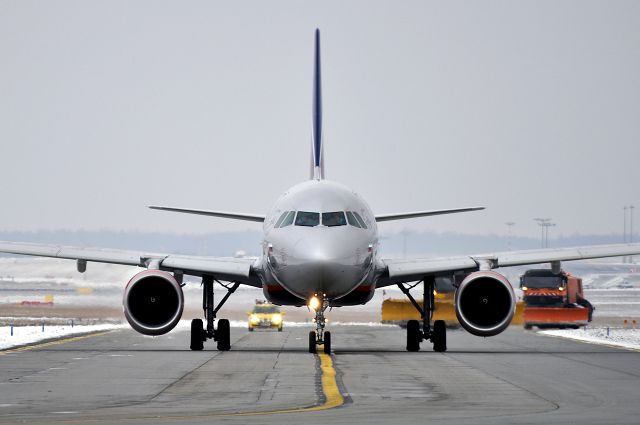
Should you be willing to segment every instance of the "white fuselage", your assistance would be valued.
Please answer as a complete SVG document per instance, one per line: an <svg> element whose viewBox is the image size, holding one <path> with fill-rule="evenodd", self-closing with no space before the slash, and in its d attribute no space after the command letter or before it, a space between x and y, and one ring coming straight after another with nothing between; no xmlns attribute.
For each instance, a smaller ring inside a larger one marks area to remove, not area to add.
<svg viewBox="0 0 640 425"><path fill-rule="evenodd" d="M310 180L294 186L280 197L264 220L263 263L265 285L272 279L294 296L306 300L315 294L324 294L328 300L335 300L347 295L363 284L372 287L378 241L377 228L374 216L368 205L357 193L338 183L325 180Z"/></svg>

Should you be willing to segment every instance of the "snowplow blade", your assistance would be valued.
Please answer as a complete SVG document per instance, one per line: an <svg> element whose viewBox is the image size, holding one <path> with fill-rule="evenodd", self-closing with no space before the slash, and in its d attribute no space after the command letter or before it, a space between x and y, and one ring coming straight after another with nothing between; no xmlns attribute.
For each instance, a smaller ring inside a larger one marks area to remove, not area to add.
<svg viewBox="0 0 640 425"><path fill-rule="evenodd" d="M408 320L421 320L420 314L411 303L410 301L402 299L385 299L382 304L381 319L383 323L405 325ZM444 320L448 327L458 326L457 320L453 306L453 302L439 300L435 300L435 307L433 316L433 320ZM417 301L422 307L422 299Z"/></svg>
<svg viewBox="0 0 640 425"><path fill-rule="evenodd" d="M421 320L420 314L411 303L408 299L385 299L382 304L381 315L381 319L382 323L391 324L397 324L405 327L408 320ZM447 327L458 327L459 325L455 312L453 298L453 293L449 294L439 294L439 297L435 299L435 307L433 315L433 320L444 320ZM515 314L511 324L516 325L522 325L524 305L522 302L517 302ZM417 299L418 304L422 307L422 299Z"/></svg>
<svg viewBox="0 0 640 425"><path fill-rule="evenodd" d="M523 314L525 307L525 305L523 301L519 301L516 303L516 307L515 311L514 316L511 322L511 325L522 325L524 321L523 318Z"/></svg>
<svg viewBox="0 0 640 425"><path fill-rule="evenodd" d="M544 326L549 327L556 326L560 327L565 326L582 326L587 324L589 320L589 309L577 306L575 307L526 307L524 310L524 322L525 326Z"/></svg>

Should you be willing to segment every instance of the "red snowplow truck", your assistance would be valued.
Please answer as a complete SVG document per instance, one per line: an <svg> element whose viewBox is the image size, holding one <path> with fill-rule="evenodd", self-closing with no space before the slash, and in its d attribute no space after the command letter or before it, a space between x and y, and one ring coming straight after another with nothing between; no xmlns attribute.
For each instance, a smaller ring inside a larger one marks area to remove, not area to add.
<svg viewBox="0 0 640 425"><path fill-rule="evenodd" d="M530 329L534 326L541 328L577 328L586 324L592 320L594 308L584 297L582 283L582 279L565 272L554 273L551 269L533 269L525 272L520 279L520 287L523 292L523 300L525 304L523 315L524 329Z"/></svg>

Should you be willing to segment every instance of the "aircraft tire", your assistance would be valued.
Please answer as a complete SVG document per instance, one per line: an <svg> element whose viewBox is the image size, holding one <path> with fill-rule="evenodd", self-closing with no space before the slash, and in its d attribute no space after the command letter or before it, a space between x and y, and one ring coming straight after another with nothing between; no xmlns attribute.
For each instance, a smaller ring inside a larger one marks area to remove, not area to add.
<svg viewBox="0 0 640 425"><path fill-rule="evenodd" d="M446 343L446 326L444 320L435 320L433 328L433 347L434 351L439 352L445 352L447 348Z"/></svg>
<svg viewBox="0 0 640 425"><path fill-rule="evenodd" d="M230 325L228 319L220 319L218 322L218 327L216 331L217 349L220 351L230 351Z"/></svg>
<svg viewBox="0 0 640 425"><path fill-rule="evenodd" d="M331 354L331 334L329 331L325 331L327 332L324 332L324 342L323 349L325 354Z"/></svg>
<svg viewBox="0 0 640 425"><path fill-rule="evenodd" d="M193 319L191 322L191 332L190 349L194 351L198 351L203 350L204 346L203 341L204 343L204 334L203 323L201 319Z"/></svg>
<svg viewBox="0 0 640 425"><path fill-rule="evenodd" d="M415 352L419 351L420 347L420 323L416 320L409 320L407 323L407 344L406 349L411 352Z"/></svg>
<svg viewBox="0 0 640 425"><path fill-rule="evenodd" d="M310 331L308 341L309 339L309 345L308 350L309 348L309 353L315 354L316 352L316 335L314 331Z"/></svg>

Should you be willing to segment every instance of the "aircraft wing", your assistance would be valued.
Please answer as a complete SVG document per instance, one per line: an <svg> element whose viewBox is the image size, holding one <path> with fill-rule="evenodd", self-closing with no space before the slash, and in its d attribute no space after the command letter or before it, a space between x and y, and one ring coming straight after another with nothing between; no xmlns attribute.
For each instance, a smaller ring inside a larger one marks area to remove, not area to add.
<svg viewBox="0 0 640 425"><path fill-rule="evenodd" d="M196 256L150 253L109 249L61 246L59 245L7 242L0 241L0 252L45 257L79 260L89 262L109 263L142 267L153 267L162 270L198 276L209 275L220 280L237 282L256 287L261 287L261 282L253 271L253 267L257 260L253 258L237 258Z"/></svg>
<svg viewBox="0 0 640 425"><path fill-rule="evenodd" d="M173 207L157 206L149 206L150 209L173 212L192 214L232 219L259 222L264 222L265 218L264 215L230 212L218 211L195 209L190 209Z"/></svg>
<svg viewBox="0 0 640 425"><path fill-rule="evenodd" d="M421 217L430 216L449 214L459 213L464 212L484 210L486 207L467 207L463 208L447 209L436 210L418 211L376 215L375 218L376 222L380 222L397 220Z"/></svg>
<svg viewBox="0 0 640 425"><path fill-rule="evenodd" d="M444 275L456 272L469 272L484 269L535 264L559 261L569 261L598 258L623 256L640 254L640 243L630 244L596 245L567 248L528 250L503 252L488 254L446 257L423 259L391 259L383 260L385 270L383 275L378 281L377 287L389 286L401 282L408 282L420 280L428 275Z"/></svg>

